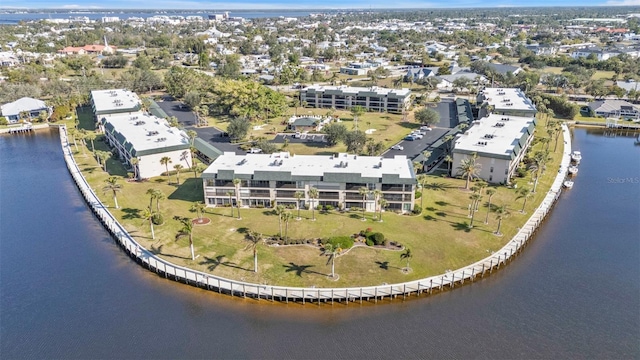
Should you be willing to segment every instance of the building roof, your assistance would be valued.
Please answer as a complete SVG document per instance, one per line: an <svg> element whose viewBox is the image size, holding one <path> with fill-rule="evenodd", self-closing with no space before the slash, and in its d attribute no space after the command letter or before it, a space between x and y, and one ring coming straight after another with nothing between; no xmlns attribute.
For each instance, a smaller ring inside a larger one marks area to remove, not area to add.
<svg viewBox="0 0 640 360"><path fill-rule="evenodd" d="M613 112L620 111L622 107L628 107L629 109L633 109L640 112L640 106L634 105L633 104L623 100L600 100L592 102L588 105L595 113L602 112L609 113Z"/></svg>
<svg viewBox="0 0 640 360"><path fill-rule="evenodd" d="M513 73L521 69L520 67L516 66L501 64L492 63L488 63L486 64L490 67L495 71L503 75L505 75L508 73Z"/></svg>
<svg viewBox="0 0 640 360"><path fill-rule="evenodd" d="M170 127L166 120L150 115L140 113L132 115L115 115L101 120L106 132L113 134L116 139L130 152L132 156L140 156L184 149L189 149L190 145L189 139L187 134L175 127Z"/></svg>
<svg viewBox="0 0 640 360"><path fill-rule="evenodd" d="M7 116L19 115L23 111L43 110L48 108L45 102L40 100L28 97L23 97L13 102L5 104L0 107L2 116L9 117Z"/></svg>
<svg viewBox="0 0 640 360"><path fill-rule="evenodd" d="M535 117L522 117L491 114L489 116L474 122L472 126L464 133L455 140L454 148L454 152L470 154L475 152L480 156L507 159L512 159L516 157L524 146L527 140L533 133L535 127L536 121Z"/></svg>
<svg viewBox="0 0 640 360"><path fill-rule="evenodd" d="M471 72L463 71L461 71L454 74L448 75L442 75L438 76L439 79L447 81L451 83L453 83L456 79L461 78L466 78L472 81L476 81L476 77L480 82L485 82L486 80L487 79L483 76L479 74Z"/></svg>
<svg viewBox="0 0 640 360"><path fill-rule="evenodd" d="M315 126L320 120L316 118L308 117L299 117L289 123L291 124L289 125L296 126Z"/></svg>
<svg viewBox="0 0 640 360"><path fill-rule="evenodd" d="M136 111L140 110L142 104L140 99L136 93L123 89L112 89L110 90L97 90L91 91L91 96L94 106L94 110L97 115L112 113L125 112L128 110L132 111Z"/></svg>
<svg viewBox="0 0 640 360"><path fill-rule="evenodd" d="M314 84L302 90L308 92L329 92L336 93L357 95L366 93L373 95L395 97L404 97L408 96L412 91L408 89L394 89L378 87L375 86L371 87L359 87L337 86L330 86L316 85Z"/></svg>
<svg viewBox="0 0 640 360"><path fill-rule="evenodd" d="M361 156L345 154L329 155L295 155L285 152L270 154L253 154L239 155L232 152L226 152L214 161L203 173L202 178L216 178L229 180L234 178L264 180L300 181L302 180L332 182L350 182L361 183L368 182L401 183L413 184L417 181L411 162L403 155L398 155L393 158L386 158L375 156Z"/></svg>
<svg viewBox="0 0 640 360"><path fill-rule="evenodd" d="M525 95L520 89L512 88L486 88L482 90L482 95L485 102L492 106L497 110L501 109L504 110L516 110L537 111L535 105Z"/></svg>

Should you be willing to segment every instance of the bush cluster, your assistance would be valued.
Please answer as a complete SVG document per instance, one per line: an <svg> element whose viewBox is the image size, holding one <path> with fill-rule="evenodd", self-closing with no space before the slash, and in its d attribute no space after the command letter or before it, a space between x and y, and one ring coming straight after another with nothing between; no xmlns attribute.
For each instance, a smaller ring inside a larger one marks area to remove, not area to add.
<svg viewBox="0 0 640 360"><path fill-rule="evenodd" d="M417 205L414 205L414 210L413 208L412 212L414 215L418 215L422 213L422 209L421 206Z"/></svg>
<svg viewBox="0 0 640 360"><path fill-rule="evenodd" d="M153 215L151 219L154 225L160 225L164 223L164 219L162 214L158 212Z"/></svg>
<svg viewBox="0 0 640 360"><path fill-rule="evenodd" d="M339 247L343 249L348 249L352 247L354 243L354 239L352 237L348 236L335 236L337 237L332 237L327 239L323 239L322 242L323 245L328 244L330 244L335 247Z"/></svg>

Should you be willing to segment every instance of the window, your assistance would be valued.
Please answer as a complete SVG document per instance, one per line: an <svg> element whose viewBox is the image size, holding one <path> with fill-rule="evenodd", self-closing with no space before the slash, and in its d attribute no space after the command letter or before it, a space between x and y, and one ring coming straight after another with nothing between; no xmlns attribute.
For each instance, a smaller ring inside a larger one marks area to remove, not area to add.
<svg viewBox="0 0 640 360"><path fill-rule="evenodd" d="M492 165L495 164L495 158L491 158L491 163Z"/></svg>
<svg viewBox="0 0 640 360"><path fill-rule="evenodd" d="M206 185L207 187L211 187L215 186L215 181L212 179L206 179Z"/></svg>
<svg viewBox="0 0 640 360"><path fill-rule="evenodd" d="M494 169L494 167L490 167L490 173L493 173Z"/></svg>
<svg viewBox="0 0 640 360"><path fill-rule="evenodd" d="M505 175L508 175L508 169L509 168L505 169Z"/></svg>
<svg viewBox="0 0 640 360"><path fill-rule="evenodd" d="M490 175L489 178L489 182L490 182L494 181L492 179L492 175Z"/></svg>

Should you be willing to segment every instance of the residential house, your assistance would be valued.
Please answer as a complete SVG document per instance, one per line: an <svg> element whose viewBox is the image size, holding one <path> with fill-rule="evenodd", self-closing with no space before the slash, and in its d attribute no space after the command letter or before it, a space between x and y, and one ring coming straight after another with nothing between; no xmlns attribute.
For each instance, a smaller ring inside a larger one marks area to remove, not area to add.
<svg viewBox="0 0 640 360"><path fill-rule="evenodd" d="M27 119L38 118L38 117L42 111L46 111L49 116L53 110L43 101L28 97L23 97L13 102L4 104L0 108L0 114L7 119L9 123L18 123L21 119L21 114L25 115Z"/></svg>
<svg viewBox="0 0 640 360"><path fill-rule="evenodd" d="M623 100L598 100L588 104L588 106L596 116L631 119L640 119L640 105L635 105Z"/></svg>

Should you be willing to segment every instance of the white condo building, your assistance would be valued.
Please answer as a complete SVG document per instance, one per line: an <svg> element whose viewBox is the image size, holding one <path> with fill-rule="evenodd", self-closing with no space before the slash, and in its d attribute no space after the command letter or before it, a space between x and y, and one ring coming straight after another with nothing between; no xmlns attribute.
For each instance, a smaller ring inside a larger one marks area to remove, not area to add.
<svg viewBox="0 0 640 360"><path fill-rule="evenodd" d="M534 117L538 111L533 103L520 89L514 88L485 88L477 95L477 104L481 104L479 117L483 117L489 113L516 116L529 116Z"/></svg>
<svg viewBox="0 0 640 360"><path fill-rule="evenodd" d="M324 108L349 109L355 106L361 106L370 111L397 113L401 113L409 107L411 102L410 96L411 92L409 89L393 89L374 87L367 88L363 87L331 86L312 85L300 91L300 98L302 102L306 102L307 106L315 108Z"/></svg>

